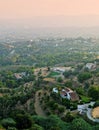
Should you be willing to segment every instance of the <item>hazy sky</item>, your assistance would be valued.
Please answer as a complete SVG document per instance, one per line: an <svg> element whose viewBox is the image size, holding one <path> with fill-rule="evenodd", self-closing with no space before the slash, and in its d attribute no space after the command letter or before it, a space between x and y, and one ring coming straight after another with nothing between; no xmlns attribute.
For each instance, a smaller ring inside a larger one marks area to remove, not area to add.
<svg viewBox="0 0 99 130"><path fill-rule="evenodd" d="M99 0L0 0L0 19L5 18L3 19L12 18L31 18L35 16L47 16L64 15L99 15Z"/></svg>

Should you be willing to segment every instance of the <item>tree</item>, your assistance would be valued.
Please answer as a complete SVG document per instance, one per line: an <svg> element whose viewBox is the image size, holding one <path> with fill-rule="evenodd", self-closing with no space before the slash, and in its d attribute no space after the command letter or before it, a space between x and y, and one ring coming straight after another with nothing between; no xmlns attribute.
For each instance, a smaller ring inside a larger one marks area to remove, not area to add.
<svg viewBox="0 0 99 130"><path fill-rule="evenodd" d="M80 88L79 86L76 90L77 93L81 95L84 95L85 93L83 87L82 89L82 85Z"/></svg>
<svg viewBox="0 0 99 130"><path fill-rule="evenodd" d="M70 100L66 99L62 99L62 104L66 106L67 109L70 109Z"/></svg>
<svg viewBox="0 0 99 130"><path fill-rule="evenodd" d="M44 130L42 127L36 124L35 124L29 129L32 130Z"/></svg>
<svg viewBox="0 0 99 130"><path fill-rule="evenodd" d="M94 86L90 87L90 88L88 92L88 94L91 98L92 97L93 100L98 100L99 98L99 87L97 86Z"/></svg>
<svg viewBox="0 0 99 130"><path fill-rule="evenodd" d="M71 126L71 130L91 130L91 126L85 121L81 118L77 118L73 120Z"/></svg>
<svg viewBox="0 0 99 130"><path fill-rule="evenodd" d="M80 73L78 76L78 81L82 83L86 80L90 79L92 76L90 72L82 72L84 73Z"/></svg>
<svg viewBox="0 0 99 130"><path fill-rule="evenodd" d="M93 126L92 129L93 130L99 130L99 125L95 125L97 126Z"/></svg>
<svg viewBox="0 0 99 130"><path fill-rule="evenodd" d="M95 107L99 106L99 100L95 102L94 107Z"/></svg>
<svg viewBox="0 0 99 130"><path fill-rule="evenodd" d="M40 126L44 128L44 130L69 130L66 128L68 127L67 123L63 122L60 118L54 115L51 115L47 117L46 118L38 116L33 116L33 121ZM58 129L56 129L56 128L57 128Z"/></svg>
<svg viewBox="0 0 99 130"><path fill-rule="evenodd" d="M58 110L59 114L63 113L65 109L63 108L65 107L62 106L58 107Z"/></svg>
<svg viewBox="0 0 99 130"><path fill-rule="evenodd" d="M50 130L62 130L57 126L52 126Z"/></svg>
<svg viewBox="0 0 99 130"><path fill-rule="evenodd" d="M11 118L5 118L7 119L3 119L1 122L3 127L6 127L4 128L8 129L8 127L12 127L16 126L16 122Z"/></svg>
<svg viewBox="0 0 99 130"><path fill-rule="evenodd" d="M53 108L53 110L56 110L58 107L58 103L54 103Z"/></svg>
<svg viewBox="0 0 99 130"><path fill-rule="evenodd" d="M75 117L69 112L67 112L67 113L63 119L64 121L68 122L72 122L73 121Z"/></svg>
<svg viewBox="0 0 99 130"><path fill-rule="evenodd" d="M1 80L0 82L0 88L2 88L4 86Z"/></svg>
<svg viewBox="0 0 99 130"><path fill-rule="evenodd" d="M89 82L85 82L85 84L84 88L87 90L90 86Z"/></svg>
<svg viewBox="0 0 99 130"><path fill-rule="evenodd" d="M52 70L51 69L48 65L47 70L48 71Z"/></svg>
<svg viewBox="0 0 99 130"><path fill-rule="evenodd" d="M63 74L65 78L68 78L72 73L71 69L70 71L65 71Z"/></svg>
<svg viewBox="0 0 99 130"><path fill-rule="evenodd" d="M58 77L57 81L61 83L63 81L62 77Z"/></svg>
<svg viewBox="0 0 99 130"><path fill-rule="evenodd" d="M24 129L31 128L32 124L32 119L31 121L30 115L29 117L26 113L25 115L23 114L17 114L16 117L16 124L17 128L21 130Z"/></svg>
<svg viewBox="0 0 99 130"><path fill-rule="evenodd" d="M39 92L38 94L39 98L41 96L41 92Z"/></svg>
<svg viewBox="0 0 99 130"><path fill-rule="evenodd" d="M65 82L65 86L68 87L72 87L72 82L73 81L69 80Z"/></svg>

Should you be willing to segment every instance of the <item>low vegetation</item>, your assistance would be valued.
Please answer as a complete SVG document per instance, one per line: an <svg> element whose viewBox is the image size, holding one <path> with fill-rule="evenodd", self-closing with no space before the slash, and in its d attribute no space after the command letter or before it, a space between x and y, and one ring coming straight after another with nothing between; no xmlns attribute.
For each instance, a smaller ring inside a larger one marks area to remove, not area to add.
<svg viewBox="0 0 99 130"><path fill-rule="evenodd" d="M89 46L93 46L93 41L91 38L87 39L81 38L74 39L70 38L63 38L58 39L43 39L35 40L31 42L27 41L21 43L11 43L15 47L9 49L9 47L2 44L0 44L0 76L0 130L74 130L99 130L99 125L90 121L86 115L87 109L82 111L82 113L78 111L78 105L84 105L88 103L94 102L94 105L89 105L88 108L92 110L95 108L99 107L99 60L96 58L98 54L99 48L98 44L92 48ZM66 95L71 91L77 95L78 99L74 101ZM96 62L96 68L87 68L86 65L88 62L94 64ZM70 70L61 70L66 67ZM44 117L40 116L42 111ZM66 89L70 91L65 93L65 92ZM98 39L94 42L98 43ZM59 70L57 70L57 66ZM39 107L39 109L36 108Z"/></svg>

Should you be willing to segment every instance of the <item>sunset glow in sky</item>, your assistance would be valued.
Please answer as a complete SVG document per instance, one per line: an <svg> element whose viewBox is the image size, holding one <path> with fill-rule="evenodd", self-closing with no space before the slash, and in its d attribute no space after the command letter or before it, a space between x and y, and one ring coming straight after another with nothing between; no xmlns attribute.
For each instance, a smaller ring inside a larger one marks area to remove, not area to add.
<svg viewBox="0 0 99 130"><path fill-rule="evenodd" d="M35 16L47 16L64 15L99 15L99 0L0 0L0 19L5 18L3 19L12 18L31 18Z"/></svg>

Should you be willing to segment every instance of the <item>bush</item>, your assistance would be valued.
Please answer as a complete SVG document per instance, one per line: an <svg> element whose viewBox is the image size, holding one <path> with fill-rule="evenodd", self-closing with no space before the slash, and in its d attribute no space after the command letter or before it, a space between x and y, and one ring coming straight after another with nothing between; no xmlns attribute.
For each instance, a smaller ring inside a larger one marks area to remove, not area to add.
<svg viewBox="0 0 99 130"><path fill-rule="evenodd" d="M78 81L82 83L84 81L91 78L92 77L91 73L87 72L82 72L84 73L80 73L78 76Z"/></svg>
<svg viewBox="0 0 99 130"><path fill-rule="evenodd" d="M94 105L94 107L95 107L99 106L99 101L96 101Z"/></svg>
<svg viewBox="0 0 99 130"><path fill-rule="evenodd" d="M23 129L31 128L33 122L32 121L30 117L31 116L29 116L25 114L26 115L21 114L17 114L19 115L16 115L16 124L17 128L22 130Z"/></svg>
<svg viewBox="0 0 99 130"><path fill-rule="evenodd" d="M77 105L78 104L75 103L71 104L70 109L71 110L76 110L77 109Z"/></svg>
<svg viewBox="0 0 99 130"><path fill-rule="evenodd" d="M44 130L42 127L36 124L35 124L29 129L32 130Z"/></svg>
<svg viewBox="0 0 99 130"><path fill-rule="evenodd" d="M73 121L75 117L74 117L69 111L63 119L64 121L68 122L72 122Z"/></svg>
<svg viewBox="0 0 99 130"><path fill-rule="evenodd" d="M91 98L92 97L93 100L98 100L99 98L99 86L93 86L89 89L88 94Z"/></svg>
<svg viewBox="0 0 99 130"><path fill-rule="evenodd" d="M91 127L87 122L80 118L77 118L72 121L71 130L91 130Z"/></svg>
<svg viewBox="0 0 99 130"><path fill-rule="evenodd" d="M5 118L7 119L3 119L1 122L3 127L6 127L4 128L8 129L8 127L12 127L16 126L16 122L11 118Z"/></svg>
<svg viewBox="0 0 99 130"><path fill-rule="evenodd" d="M62 77L58 77L57 81L60 83L63 82L63 81Z"/></svg>

